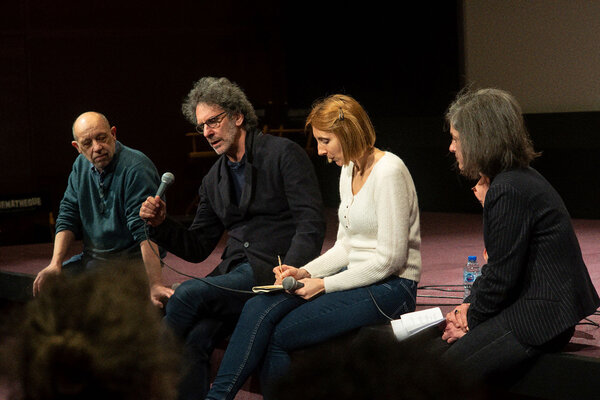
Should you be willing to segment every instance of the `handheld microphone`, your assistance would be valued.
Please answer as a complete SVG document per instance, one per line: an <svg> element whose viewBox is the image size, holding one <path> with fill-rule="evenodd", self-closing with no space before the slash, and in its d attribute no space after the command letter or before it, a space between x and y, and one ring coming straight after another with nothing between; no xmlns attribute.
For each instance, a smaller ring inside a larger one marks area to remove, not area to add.
<svg viewBox="0 0 600 400"><path fill-rule="evenodd" d="M158 196L162 198L167 188L174 182L175 178L173 174L169 172L165 172L162 176L161 179L161 183L157 191L155 196Z"/></svg>
<svg viewBox="0 0 600 400"><path fill-rule="evenodd" d="M304 287L304 284L298 281L293 277L291 276L290 276L283 278L282 285L285 290L291 291L295 291L297 289Z"/></svg>

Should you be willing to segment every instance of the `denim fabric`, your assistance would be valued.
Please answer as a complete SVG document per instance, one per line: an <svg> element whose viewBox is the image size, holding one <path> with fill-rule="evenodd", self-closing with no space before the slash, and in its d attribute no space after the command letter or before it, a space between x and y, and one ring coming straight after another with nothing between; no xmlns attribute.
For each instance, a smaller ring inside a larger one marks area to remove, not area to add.
<svg viewBox="0 0 600 400"><path fill-rule="evenodd" d="M128 267L137 269L140 274L145 278L146 275L142 257L113 258L115 259L96 259L84 253L80 253L63 262L62 269L66 276L76 276L84 272L97 271L103 268L110 270L110 268L116 265L127 265Z"/></svg>
<svg viewBox="0 0 600 400"><path fill-rule="evenodd" d="M179 389L179 399L203 399L209 387L209 362L211 354L219 341L230 333L244 305L253 294L236 292L216 287L211 284L235 290L250 291L255 284L253 270L248 262L240 264L227 274L199 279L193 279L183 282L176 290L167 303L164 321L184 343L184 372Z"/></svg>
<svg viewBox="0 0 600 400"><path fill-rule="evenodd" d="M80 253L63 262L62 266L62 270L66 273L72 275L76 275L85 271L96 269L108 263L100 260L95 259L85 255L84 253Z"/></svg>
<svg viewBox="0 0 600 400"><path fill-rule="evenodd" d="M233 399L236 393L253 371L259 367L262 360L261 382L266 396L268 385L287 371L290 361L289 355L290 351L322 342L360 327L389 321L381 312L392 318L415 309L416 282L396 277L392 277L370 286L321 295L310 302L286 293L259 295L247 302L232 336L217 376L207 397L209 399Z"/></svg>

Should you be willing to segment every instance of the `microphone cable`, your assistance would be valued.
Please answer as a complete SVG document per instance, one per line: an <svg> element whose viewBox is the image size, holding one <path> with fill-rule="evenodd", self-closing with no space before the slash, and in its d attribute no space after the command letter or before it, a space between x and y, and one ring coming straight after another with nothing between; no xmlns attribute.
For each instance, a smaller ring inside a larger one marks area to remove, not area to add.
<svg viewBox="0 0 600 400"><path fill-rule="evenodd" d="M423 285L417 287L417 293L421 290L427 290L438 291L447 293L458 292L463 292L463 289L449 289L455 287L464 287L460 284L451 284L449 285ZM462 302L463 296L445 296L437 295L417 294L417 296L422 298L445 299L459 300ZM446 303L432 304L425 303L421 304L416 304L422 306L451 306L460 305L461 303L456 304L452 303Z"/></svg>
<svg viewBox="0 0 600 400"><path fill-rule="evenodd" d="M183 276L193 279L202 281L207 284L220 289L237 293L248 294L257 294L253 292L245 290L231 288L218 285L206 280L206 279L190 275L180 271L172 267L166 263L152 244L150 237L147 223L144 223L144 229L145 235L149 245L153 252L158 258L162 266L165 266L174 272ZM389 316L381 309L370 290L367 287L367 290L374 304L379 312L386 318L390 321L395 320Z"/></svg>
<svg viewBox="0 0 600 400"><path fill-rule="evenodd" d="M380 314L381 314L385 317L390 321L393 321L394 319L387 315L379 306L371 291L367 288L367 290L373 302Z"/></svg>
<svg viewBox="0 0 600 400"><path fill-rule="evenodd" d="M600 327L600 324L599 324L596 322L587 317L583 318L583 320L587 322L583 322L581 321L576 325L591 325L596 327Z"/></svg>
<svg viewBox="0 0 600 400"><path fill-rule="evenodd" d="M160 255L158 251L154 247L150 238L147 222L143 220L144 224L144 230L146 238L150 247L152 251L158 258L160 260L161 266L165 266L174 272L183 276L193 279L202 281L207 284L214 287L224 290L236 293L249 294L256 294L252 291L231 288L218 285L203 278L198 277L187 274L176 269L167 264Z"/></svg>

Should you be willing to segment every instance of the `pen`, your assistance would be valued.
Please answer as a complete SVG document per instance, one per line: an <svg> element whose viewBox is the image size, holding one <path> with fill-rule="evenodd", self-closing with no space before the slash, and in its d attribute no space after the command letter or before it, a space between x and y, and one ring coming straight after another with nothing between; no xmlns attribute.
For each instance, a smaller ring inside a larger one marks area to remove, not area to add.
<svg viewBox="0 0 600 400"><path fill-rule="evenodd" d="M281 260L279 255L277 256L278 258L279 265L280 275L283 271L282 270L282 265Z"/></svg>

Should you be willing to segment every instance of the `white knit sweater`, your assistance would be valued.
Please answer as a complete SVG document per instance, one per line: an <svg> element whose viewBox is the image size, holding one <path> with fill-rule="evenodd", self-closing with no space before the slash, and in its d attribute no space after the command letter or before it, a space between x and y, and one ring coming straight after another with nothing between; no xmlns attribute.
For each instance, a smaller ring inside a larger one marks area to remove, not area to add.
<svg viewBox="0 0 600 400"><path fill-rule="evenodd" d="M364 185L355 196L352 192L352 179L353 163L342 167L339 185L341 202L338 212L339 224L337 239L333 247L319 257L304 266L313 278L324 278L325 289L327 293L365 286L379 281L391 275L395 275L418 282L421 274L420 231L418 201L413 181L409 172L402 160L394 154L387 152L374 166Z"/></svg>

